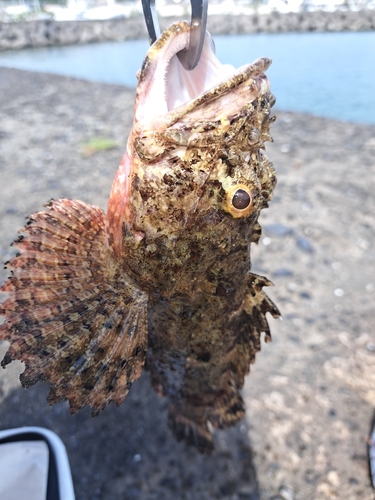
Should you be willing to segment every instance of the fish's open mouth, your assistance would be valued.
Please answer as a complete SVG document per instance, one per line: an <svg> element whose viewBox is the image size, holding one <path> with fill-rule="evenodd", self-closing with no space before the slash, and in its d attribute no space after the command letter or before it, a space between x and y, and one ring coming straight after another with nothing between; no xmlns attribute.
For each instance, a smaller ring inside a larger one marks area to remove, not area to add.
<svg viewBox="0 0 375 500"><path fill-rule="evenodd" d="M255 102L262 96L273 105L268 78L264 73L271 63L270 59L262 58L236 69L232 66L221 64L215 55L211 38L207 35L199 64L193 71L186 71L180 63L176 54L188 46L189 25L183 22L174 24L150 47L140 72L135 105L135 117L133 128L132 141L139 156L145 161L154 161L171 149L178 146L190 146L199 144L198 136L220 126L228 128L232 122L244 117L248 113L253 113L256 108ZM257 127L262 126L256 122Z"/></svg>
<svg viewBox="0 0 375 500"><path fill-rule="evenodd" d="M207 32L200 60L196 68L190 71L184 69L179 60L176 54L170 58L166 69L165 80L165 96L168 112L183 104L191 100L230 77L235 71L234 66L227 64L221 64L216 56L213 42L211 36ZM170 52L173 53L175 48L172 46Z"/></svg>
<svg viewBox="0 0 375 500"><path fill-rule="evenodd" d="M193 109L200 114L204 102L204 114L207 119L213 119L222 113L231 115L261 95L269 92L269 82L264 72L272 62L268 59L263 58L237 69L228 64L221 64L215 54L211 36L207 33L200 60L196 68L190 72L184 69L177 56L178 52L188 47L189 39L189 25L185 22L172 24L150 48L144 61L139 77L135 107L135 121L144 130L157 127L161 120L164 126L171 125L176 122L178 116L189 112L191 119ZM220 101L220 105L214 105L209 112L207 102ZM198 115L193 118L198 120Z"/></svg>
<svg viewBox="0 0 375 500"><path fill-rule="evenodd" d="M210 35L206 34L205 40L200 60L196 68L190 71L185 70L176 56L179 51L187 48L189 41L189 27L187 23L177 23L168 28L149 50L142 69L139 79L135 117L136 121L149 120L165 114L190 101L208 90L229 79L237 71L232 65L220 63L215 54L213 42Z"/></svg>

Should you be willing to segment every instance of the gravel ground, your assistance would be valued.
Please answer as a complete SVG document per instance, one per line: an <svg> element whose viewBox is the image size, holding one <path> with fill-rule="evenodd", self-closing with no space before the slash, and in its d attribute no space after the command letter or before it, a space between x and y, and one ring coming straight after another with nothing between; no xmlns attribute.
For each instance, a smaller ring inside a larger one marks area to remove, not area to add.
<svg viewBox="0 0 375 500"><path fill-rule="evenodd" d="M235 428L216 433L217 453L211 457L200 456L195 450L175 441L166 424L166 403L152 391L147 372L135 383L128 398L120 408L110 406L98 418L92 419L87 409L76 416L68 416L65 402L48 408L45 402L47 387L41 383L25 392L17 380L23 365L16 362L0 372L0 429L28 425L40 425L56 431L66 444L72 468L77 500L225 499L240 500L261 499L308 500L312 499L369 500L374 498L368 472L366 442L375 405L375 341L373 311L375 288L374 215L375 207L375 127L351 124L305 115L278 111L278 119L273 128L274 144L267 148L278 172L278 186L269 210L262 213L263 236L259 246L253 249L254 270L271 278L276 285L269 292L282 311L284 322L272 321L273 343L263 347L243 390L247 408L247 417ZM9 246L27 215L37 210L51 197L77 198L105 207L111 184L131 126L134 92L122 87L0 68L0 165L1 185L0 208L0 260L7 261L15 251ZM83 144L100 137L112 140L114 148L92 154ZM0 281L6 278L6 271L0 270Z"/></svg>

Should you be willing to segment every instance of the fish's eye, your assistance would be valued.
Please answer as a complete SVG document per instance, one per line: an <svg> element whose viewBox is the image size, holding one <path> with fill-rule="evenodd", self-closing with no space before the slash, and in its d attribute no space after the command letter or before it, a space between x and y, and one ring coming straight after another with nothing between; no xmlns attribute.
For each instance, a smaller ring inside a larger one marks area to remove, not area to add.
<svg viewBox="0 0 375 500"><path fill-rule="evenodd" d="M250 205L251 201L251 197L249 193L243 189L238 189L234 194L232 198L232 204L235 208L239 210L243 210L247 208Z"/></svg>
<svg viewBox="0 0 375 500"><path fill-rule="evenodd" d="M234 218L244 217L248 215L252 212L253 205L255 200L256 194L252 192L249 186L243 184L232 186L227 192L226 211L230 213Z"/></svg>

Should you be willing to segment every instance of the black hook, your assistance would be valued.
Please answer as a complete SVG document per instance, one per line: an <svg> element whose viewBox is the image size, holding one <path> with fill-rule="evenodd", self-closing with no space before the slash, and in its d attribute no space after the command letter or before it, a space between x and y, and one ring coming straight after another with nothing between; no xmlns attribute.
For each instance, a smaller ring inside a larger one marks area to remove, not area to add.
<svg viewBox="0 0 375 500"><path fill-rule="evenodd" d="M197 65L200 59L206 31L207 17L208 0L190 0L192 12L191 15L190 32L189 47L179 52L177 55L181 63L185 69L190 70L194 69ZM155 42L160 35L160 29L156 11L155 0L142 0L143 11L148 32L151 44Z"/></svg>

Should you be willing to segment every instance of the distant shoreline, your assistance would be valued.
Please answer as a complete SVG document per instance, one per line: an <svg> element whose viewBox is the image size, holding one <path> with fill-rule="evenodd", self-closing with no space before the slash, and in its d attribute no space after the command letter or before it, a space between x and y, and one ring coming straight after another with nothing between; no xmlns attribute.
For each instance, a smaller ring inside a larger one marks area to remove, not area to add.
<svg viewBox="0 0 375 500"><path fill-rule="evenodd" d="M106 41L119 41L143 38L147 38L144 20L142 16L121 19L74 21L64 21L44 20L8 23L0 23L0 51L37 47L79 44ZM273 12L269 14L239 15L218 15L210 16L208 20L208 30L213 34L257 33L266 32L271 33L294 32L330 32L353 31L375 31L375 9L369 10L326 12L322 11L293 13L285 13ZM170 17L161 19L161 24L163 29L178 19Z"/></svg>

